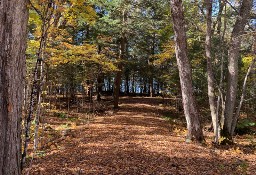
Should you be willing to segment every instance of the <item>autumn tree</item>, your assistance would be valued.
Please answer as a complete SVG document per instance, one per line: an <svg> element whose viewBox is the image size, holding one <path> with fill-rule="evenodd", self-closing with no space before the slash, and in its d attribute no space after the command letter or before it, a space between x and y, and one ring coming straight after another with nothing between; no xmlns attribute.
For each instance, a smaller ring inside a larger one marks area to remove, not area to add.
<svg viewBox="0 0 256 175"><path fill-rule="evenodd" d="M102 50L109 48L114 51L114 54L108 53L113 56L112 59L115 60L115 64L117 68L115 72L113 88L113 101L114 108L118 108L120 89L123 72L123 61L126 60L127 54L127 39L128 41L127 34L127 16L129 9L129 1L107 1L96 0L92 1L95 5L99 12L99 18L94 28L97 30L96 36L98 36L96 40Z"/></svg>
<svg viewBox="0 0 256 175"><path fill-rule="evenodd" d="M35 120L36 125L35 130L34 149L36 150L38 142L39 116L40 118L41 108L41 103L42 99L41 97L43 80L44 78L44 50L46 45L47 37L51 19L54 13L53 2L49 0L50 1L44 1L46 2L40 4L36 4L32 1L31 0L29 5L30 5L32 9L36 12L39 17L41 21L39 43L36 54L36 61L35 66L33 70L33 78L31 87L31 91L29 97L30 98L27 111L28 115L26 116L25 123L25 138L22 156L21 168L23 168L25 162L29 139L30 141L30 127L34 112L36 113ZM31 25L31 20L29 20L29 25ZM31 32L31 30L28 31ZM27 106L26 104L25 107Z"/></svg>
<svg viewBox="0 0 256 175"><path fill-rule="evenodd" d="M0 174L7 175L20 175L21 173L20 161L21 157L21 121L22 111L25 70L25 54L27 33L26 32L28 15L27 8L27 1L1 0L0 3L0 121L0 160Z"/></svg>

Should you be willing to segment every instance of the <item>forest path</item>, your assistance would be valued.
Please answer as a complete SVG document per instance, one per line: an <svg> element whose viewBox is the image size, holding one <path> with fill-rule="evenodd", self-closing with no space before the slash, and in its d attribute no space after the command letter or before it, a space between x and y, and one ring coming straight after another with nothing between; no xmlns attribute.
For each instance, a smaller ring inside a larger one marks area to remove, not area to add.
<svg viewBox="0 0 256 175"><path fill-rule="evenodd" d="M164 109L161 105L161 99L155 100L148 98L125 98L121 100L120 109L112 114L105 116L98 116L93 121L88 124L80 125L77 130L72 130L72 134L59 143L59 147L43 156L34 160L30 174L57 175L76 175L87 174L96 175L100 174L131 175L149 174L153 175L164 174L176 175L181 174L188 175L209 174L239 174L244 170L239 167L243 160L236 156L232 156L224 155L219 151L195 144L186 144L184 141L184 134L179 130L175 131L169 121L160 117Z"/></svg>

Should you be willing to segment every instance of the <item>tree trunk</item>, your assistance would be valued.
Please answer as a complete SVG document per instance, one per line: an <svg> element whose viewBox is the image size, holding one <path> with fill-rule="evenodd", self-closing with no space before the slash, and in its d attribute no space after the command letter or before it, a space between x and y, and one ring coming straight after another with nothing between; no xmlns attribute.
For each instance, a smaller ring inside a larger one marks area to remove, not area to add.
<svg viewBox="0 0 256 175"><path fill-rule="evenodd" d="M149 95L150 97L153 97L153 94L154 94L154 88L153 88L153 78L151 77L149 78ZM152 76L152 75L151 75Z"/></svg>
<svg viewBox="0 0 256 175"><path fill-rule="evenodd" d="M132 94L134 95L136 91L135 82L135 73L133 73L132 76Z"/></svg>
<svg viewBox="0 0 256 175"><path fill-rule="evenodd" d="M129 77L130 72L128 71L127 71L125 76L126 82L125 80L126 86L125 85L126 89L127 90L125 90L127 95L129 95L129 91L130 87L129 86L129 80L130 82Z"/></svg>
<svg viewBox="0 0 256 175"><path fill-rule="evenodd" d="M20 175L21 173L20 161L21 157L21 120L24 88L25 66L25 54L27 34L26 32L28 16L27 6L26 1L22 0L18 1L12 0L1 0L0 3L0 122L0 175Z"/></svg>
<svg viewBox="0 0 256 175"><path fill-rule="evenodd" d="M212 0L205 0L206 9L207 27L205 45L205 49L207 61L207 70L208 92L209 104L210 108L212 121L213 125L215 138L213 142L218 143L219 135L218 128L218 120L216 112L215 90L214 85L215 79L214 81L214 76L212 67L211 48L211 36L212 14Z"/></svg>
<svg viewBox="0 0 256 175"><path fill-rule="evenodd" d="M182 96L184 112L186 118L187 124L187 128L188 132L187 137L187 141L189 141L194 138L195 140L200 142L204 140L202 129L200 124L198 111L193 93L192 79L192 75L191 66L188 58L187 43L186 36L184 19L184 15L182 7L182 1L180 0L171 0L171 10L173 22L173 26L175 34L175 42L176 46L175 48L176 56L179 72L180 81L181 85Z"/></svg>
<svg viewBox="0 0 256 175"><path fill-rule="evenodd" d="M102 89L104 82L104 78L103 73L99 73L98 77L97 78L97 101L100 101L101 99Z"/></svg>
<svg viewBox="0 0 256 175"><path fill-rule="evenodd" d="M119 57L118 60L119 58L118 66L117 66L119 70L118 71L116 75L115 81L114 84L114 108L118 108L119 98L120 92L120 88L122 76L122 68L123 70L122 61L123 61L125 57L126 47L126 39L123 31L122 33L122 37L120 39ZM122 20L123 25L126 21L127 16L125 10L123 10L122 19Z"/></svg>
<svg viewBox="0 0 256 175"><path fill-rule="evenodd" d="M151 60L149 57L148 62L150 71L149 80L149 96L152 97L154 96L154 77L153 79L154 71L154 66L151 65ZM151 56L154 56L155 54L155 35L156 35L154 32L153 36L152 40L153 39L151 50Z"/></svg>
<svg viewBox="0 0 256 175"><path fill-rule="evenodd" d="M233 113L234 113L237 94L238 72L238 61L240 48L241 40L241 34L243 33L247 20L248 19L250 14L250 10L252 6L252 0L243 0L242 3L239 14L237 18L232 32L230 45L229 49L228 60L228 79L227 92L225 105L224 120L224 124L222 132L222 136L231 141L232 141L232 129Z"/></svg>
<svg viewBox="0 0 256 175"><path fill-rule="evenodd" d="M231 132L233 132L230 134L234 135L234 133L238 119L239 118L240 110L242 106L244 100L245 92L246 92L247 80L254 67L256 60L255 54L256 52L256 37L255 35L254 43L254 47L253 45L254 49L253 48L254 52L254 57L248 69L244 79L242 90L242 92L239 104L235 114L234 118L232 122L232 128Z"/></svg>
<svg viewBox="0 0 256 175"><path fill-rule="evenodd" d="M223 34L219 33L219 37L220 41L222 44L219 45L220 55L220 59L221 63L220 68L220 78L218 88L219 93L217 101L217 105L216 114L219 120L219 124L220 130L223 128L224 122L224 114L225 106L223 90L224 74L224 57L226 48L225 39L227 24L227 6L225 2L224 4L224 10L223 19L224 17L223 25L223 29L222 33ZM218 16L219 16L223 15L219 12ZM220 27L221 29L221 26Z"/></svg>
<svg viewBox="0 0 256 175"><path fill-rule="evenodd" d="M120 88L122 75L122 71L120 70L119 70L116 75L114 85L114 94L113 92L114 96L114 108L118 108L119 99L120 93ZM120 69L122 69L122 67L120 66L117 67Z"/></svg>
<svg viewBox="0 0 256 175"><path fill-rule="evenodd" d="M97 101L100 101L101 99L102 89L104 82L104 77L103 75L101 66L99 66L98 69L99 71L97 77ZM101 49L102 50L100 45L98 45L98 54L99 54L101 53Z"/></svg>
<svg viewBox="0 0 256 175"><path fill-rule="evenodd" d="M34 108L40 109L41 107L35 105L41 105L41 102L39 102L40 97L41 99L41 94L44 76L43 73L43 63L44 65L43 58L43 52L45 48L48 31L50 25L50 19L53 13L51 6L47 6L44 13L47 16L40 16L42 21L41 32L40 46L39 46L37 54L37 59L33 74L33 81L31 89L29 107L28 111L28 115L25 122L25 136L24 147L22 155L21 169L25 163L28 146L28 142L30 141L30 127L34 112ZM39 10L35 10L40 14ZM37 110L37 114L39 114L38 112ZM35 117L39 117L41 116L37 116ZM40 123L35 123L38 124Z"/></svg>
<svg viewBox="0 0 256 175"><path fill-rule="evenodd" d="M118 69L119 69L116 75L114 85L114 108L118 108L119 98L120 92L120 88L122 76L122 71L123 67L121 62L124 58L125 52L124 54L125 50L125 39L126 38L122 37L120 42L119 57Z"/></svg>
<svg viewBox="0 0 256 175"><path fill-rule="evenodd" d="M145 79L142 81L144 81L143 86L143 93L146 94L147 92L147 83Z"/></svg>

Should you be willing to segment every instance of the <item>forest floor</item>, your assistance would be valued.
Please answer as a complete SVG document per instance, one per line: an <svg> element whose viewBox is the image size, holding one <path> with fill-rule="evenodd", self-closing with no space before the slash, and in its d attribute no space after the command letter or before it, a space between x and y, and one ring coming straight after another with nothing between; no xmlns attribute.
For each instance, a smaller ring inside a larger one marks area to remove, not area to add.
<svg viewBox="0 0 256 175"><path fill-rule="evenodd" d="M205 130L206 140L206 145L184 142L185 128L185 124L184 117L173 108L168 106L168 101L164 101L160 98L144 98L140 97L136 98L127 97L121 99L120 109L114 111L109 109L103 113L90 118L85 114L73 112L67 115L51 116L45 117L43 130L41 136L47 135L47 139L43 137L38 151L33 160L24 170L24 174L47 175L80 175L84 174L97 175L139 175L143 174L158 175L177 175L181 174L188 175L226 175L255 174L256 170L256 164L255 137L250 135L238 136L235 139L236 144L229 146L214 146L211 144L212 138L212 134Z"/></svg>

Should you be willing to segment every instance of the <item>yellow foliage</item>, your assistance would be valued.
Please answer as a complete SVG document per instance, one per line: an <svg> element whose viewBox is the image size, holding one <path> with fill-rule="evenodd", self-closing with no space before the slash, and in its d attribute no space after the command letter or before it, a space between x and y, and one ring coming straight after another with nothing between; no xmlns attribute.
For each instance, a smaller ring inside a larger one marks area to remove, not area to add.
<svg viewBox="0 0 256 175"><path fill-rule="evenodd" d="M242 71L243 73L244 71L244 75L246 73L254 57L253 55L248 55L244 57L243 56L242 61L243 65L241 69Z"/></svg>
<svg viewBox="0 0 256 175"><path fill-rule="evenodd" d="M248 68L253 59L253 56L251 55L249 55L244 57L243 56L242 61L243 63L245 68Z"/></svg>
<svg viewBox="0 0 256 175"><path fill-rule="evenodd" d="M96 20L97 15L93 7L85 0L56 1L54 1L56 8L51 8L53 14L46 10L48 5L49 1L43 0L31 0L29 21L31 34L33 39L28 40L28 46L27 53L30 55L35 55L37 51L40 46L39 42L42 34L42 20L40 15L50 15L50 24L54 24L55 20L57 20L57 25L50 25L50 26L47 32L47 44L44 55L46 63L50 66L57 66L60 64L80 64L85 66L89 66L93 64L98 65L105 71L112 71L117 69L115 65L111 59L103 54L98 54L98 50L96 45L86 43L79 45L74 44L74 34L70 28L77 28L81 26L84 27L84 26L93 25Z"/></svg>
<svg viewBox="0 0 256 175"><path fill-rule="evenodd" d="M83 0L73 0L66 4L65 7L64 13L63 15L66 20L68 26L69 25L78 25L81 23L87 23L91 25L92 25L95 23L97 16L96 12L95 11L92 7L93 6L87 5L85 2L87 1Z"/></svg>
<svg viewBox="0 0 256 175"><path fill-rule="evenodd" d="M156 65L160 65L167 61L170 61L174 55L175 53L175 45L174 41L170 41L166 43L163 47L164 48L162 53L161 51L161 53L156 55L155 57L158 58L152 62Z"/></svg>
<svg viewBox="0 0 256 175"><path fill-rule="evenodd" d="M31 55L35 55L37 51L37 49L38 49L40 44L39 41L35 40L28 40L27 45L27 47L26 54Z"/></svg>
<svg viewBox="0 0 256 175"><path fill-rule="evenodd" d="M102 66L103 70L109 71L111 70L112 71L117 69L113 62L108 59L104 54L98 54L97 51L97 47L94 45L87 44L79 45L74 45L64 42L63 42L54 48L47 48L46 52L48 53L49 57L47 61L48 64L52 66L57 66L60 64L74 63L79 64L85 65L89 63L97 64Z"/></svg>

